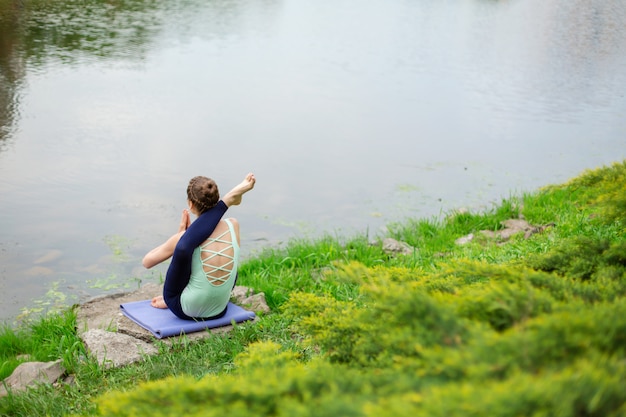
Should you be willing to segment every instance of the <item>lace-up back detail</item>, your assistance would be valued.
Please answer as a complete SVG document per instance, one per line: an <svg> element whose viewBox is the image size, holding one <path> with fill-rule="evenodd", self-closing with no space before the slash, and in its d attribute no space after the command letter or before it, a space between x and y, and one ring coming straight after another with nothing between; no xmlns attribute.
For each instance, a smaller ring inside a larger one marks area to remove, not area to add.
<svg viewBox="0 0 626 417"><path fill-rule="evenodd" d="M225 221L228 225L228 229L216 237L207 239L200 247L200 255L202 266L206 275L207 280L214 285L221 285L227 281L231 275L232 271L236 267L235 262L236 251L238 250L238 245L232 224L227 218Z"/></svg>

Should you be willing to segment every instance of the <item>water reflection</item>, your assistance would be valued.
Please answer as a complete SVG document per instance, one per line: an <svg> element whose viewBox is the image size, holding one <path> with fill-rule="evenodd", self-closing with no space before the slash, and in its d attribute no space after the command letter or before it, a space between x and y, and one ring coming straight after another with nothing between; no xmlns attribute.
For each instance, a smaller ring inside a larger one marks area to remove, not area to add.
<svg viewBox="0 0 626 417"><path fill-rule="evenodd" d="M25 67L34 72L41 71L43 67L54 65L69 66L95 62L103 65L120 60L129 65L141 65L162 31L173 30L179 40L198 35L198 26L203 26L202 37L227 37L243 11L253 8L269 10L277 3L273 0L256 2L251 5L238 0L188 1L178 0L163 2L152 0L58 0L44 1L0 0L0 139L5 139L14 123L18 107L19 85L25 74Z"/></svg>
<svg viewBox="0 0 626 417"><path fill-rule="evenodd" d="M152 9L156 2L149 1L46 1L0 0L0 141L5 142L18 117L20 85L26 74L26 66L33 72L53 61L59 61L63 66L95 59L122 59L130 61L141 61L149 48L148 44L158 30L159 23Z"/></svg>
<svg viewBox="0 0 626 417"><path fill-rule="evenodd" d="M0 265L0 286L10 288L17 279L22 285L7 296L19 303L38 294L56 278L82 289L103 278L141 277L138 258L170 232L184 201L184 182L193 175L211 174L226 188L250 168L259 174L259 188L235 214L242 219L244 250L260 241L273 243L306 233L378 231L385 223L411 216L430 216L450 208L482 206L514 192L566 179L584 169L625 156L626 28L624 1L575 0L473 1L341 0L35 1L22 4L0 0L4 11L0 58L2 126L11 149L0 150Z"/></svg>
<svg viewBox="0 0 626 417"><path fill-rule="evenodd" d="M20 55L16 49L19 43L15 29L19 15L19 6L20 2L16 0L12 0L5 3L0 1L0 152L6 147L5 142L13 126L17 106L18 108L17 97L18 85L24 74L24 62Z"/></svg>
<svg viewBox="0 0 626 417"><path fill-rule="evenodd" d="M149 47L149 43L159 29L160 23L152 8L156 6L156 2L147 0L133 1L72 0L68 1L53 1L43 2L24 2L12 23L12 31L14 35L14 50L18 51L31 67L36 68L56 59L68 65L85 60L102 58L113 59L142 60Z"/></svg>

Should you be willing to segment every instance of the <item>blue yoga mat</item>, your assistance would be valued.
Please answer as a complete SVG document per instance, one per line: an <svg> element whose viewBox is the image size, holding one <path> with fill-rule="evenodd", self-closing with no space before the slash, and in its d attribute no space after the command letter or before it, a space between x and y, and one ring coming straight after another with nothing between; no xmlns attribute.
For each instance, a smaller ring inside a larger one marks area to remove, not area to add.
<svg viewBox="0 0 626 417"><path fill-rule="evenodd" d="M162 338L201 331L206 329L220 327L253 319L256 317L255 313L244 309L232 303L228 304L226 314L222 317L217 319L202 321L184 320L177 317L168 309L163 309L155 308L150 305L150 299L141 301L125 303L120 305L122 313L137 324L151 332L157 338Z"/></svg>

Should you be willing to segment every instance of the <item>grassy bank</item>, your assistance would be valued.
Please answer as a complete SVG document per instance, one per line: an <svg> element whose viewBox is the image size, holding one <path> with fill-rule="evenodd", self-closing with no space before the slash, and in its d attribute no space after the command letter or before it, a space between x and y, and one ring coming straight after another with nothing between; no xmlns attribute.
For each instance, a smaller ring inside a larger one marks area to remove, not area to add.
<svg viewBox="0 0 626 417"><path fill-rule="evenodd" d="M0 415L202 416L221 415L261 416L338 415L345 416L486 416L626 416L626 162L586 172L569 182L503 201L487 213L452 213L444 218L416 220L389 226L390 236L415 248L410 255L389 255L362 236L291 242L285 249L270 249L241 265L240 283L264 292L272 311L257 323L238 326L231 334L193 343L182 340L170 347L160 343L160 354L128 367L105 370L88 358L74 331L75 316L71 310L30 323L19 329L4 328L0 335L1 375L4 379L21 360L20 355L44 361L62 358L74 381L57 387L44 386L0 400ZM505 239L482 231L496 232L503 228L501 221L523 218L538 229ZM472 234L475 238L461 246L456 239Z"/></svg>

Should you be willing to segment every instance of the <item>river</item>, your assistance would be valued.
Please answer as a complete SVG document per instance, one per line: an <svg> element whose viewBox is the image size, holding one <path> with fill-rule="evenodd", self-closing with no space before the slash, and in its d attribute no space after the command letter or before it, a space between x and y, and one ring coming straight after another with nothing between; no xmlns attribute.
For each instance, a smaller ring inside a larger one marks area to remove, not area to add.
<svg viewBox="0 0 626 417"><path fill-rule="evenodd" d="M437 216L455 208L488 209L504 198L566 180L583 171L626 159L626 3L622 0L218 0L128 1L77 0L24 3L18 0L0 0L0 291L4 292L0 320L12 320L24 309L46 309L163 278L164 266L147 272L140 266L141 256L176 230L188 180L198 174L214 178L224 193L250 171L257 175L257 187L229 214L240 221L245 258L266 247L279 247L292 238L315 238L323 234L384 236L384 225L408 218Z"/></svg>

